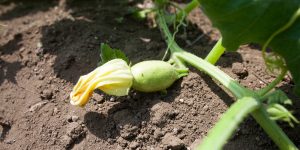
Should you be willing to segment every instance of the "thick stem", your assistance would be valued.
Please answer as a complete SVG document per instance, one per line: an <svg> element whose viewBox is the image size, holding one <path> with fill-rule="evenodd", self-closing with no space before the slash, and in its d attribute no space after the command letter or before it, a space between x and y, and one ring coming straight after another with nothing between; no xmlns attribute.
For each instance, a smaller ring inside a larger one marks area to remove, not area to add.
<svg viewBox="0 0 300 150"><path fill-rule="evenodd" d="M245 118L253 111L261 106L260 102L252 97L243 97L243 98L237 101L224 113L222 117L209 132L208 135L203 141L199 147L197 147L197 150L198 150L221 149L222 147L227 141L231 136L233 132L237 129L238 126L243 120Z"/></svg>
<svg viewBox="0 0 300 150"><path fill-rule="evenodd" d="M214 66L198 57L194 55L184 51L179 51L181 52L174 52L173 55L174 55L198 69L205 72L213 78L220 82L226 88L231 92L239 99L245 96L255 96L257 95L253 92L245 88L231 78L226 74ZM255 111L251 114L262 127L266 132L279 147L284 149L288 149L294 150L292 149L297 149L293 143L281 129L274 121L270 120L264 109L260 107L260 111ZM241 108L245 111L249 108ZM218 136L222 136L222 134L218 134ZM213 140L209 142L217 142ZM238 112L236 115L239 116ZM261 114L261 113L265 113L266 114ZM229 128L226 130L230 130ZM223 115L226 116L226 114ZM211 131L214 132L216 131Z"/></svg>
<svg viewBox="0 0 300 150"><path fill-rule="evenodd" d="M297 150L297 147L290 140L282 130L273 120L269 119L267 112L261 106L260 101L255 99L252 97L244 97L233 104L223 115L223 116L211 130L208 135L203 141L199 147L197 147L197 150L216 149L221 149L222 147L230 137L241 121L250 113L270 137L279 147L280 149L285 150Z"/></svg>
<svg viewBox="0 0 300 150"><path fill-rule="evenodd" d="M167 45L171 52L172 53L174 52L174 48L170 48L175 46L179 47L175 41L171 33L172 32L170 32L165 19L162 12L160 11L162 10L158 10L158 19L157 17L158 21L157 22L161 31L163 34L163 35L165 38Z"/></svg>
<svg viewBox="0 0 300 150"><path fill-rule="evenodd" d="M265 109L262 108L264 107L260 107L260 108L256 110L251 113L252 115L259 124L269 136L276 144L280 149L285 150L298 150L298 149L294 144L282 130L274 121L270 119Z"/></svg>
<svg viewBox="0 0 300 150"><path fill-rule="evenodd" d="M174 52L173 56L174 55L198 69L205 72L213 78L220 82L226 88L231 92L239 99L245 96L251 96L251 94L254 98L256 95L254 92L247 89L242 86L231 78L226 74L217 68L206 61L194 55L184 51L180 51L182 52ZM262 127L266 132L278 146L282 149L293 150L297 149L293 143L281 129L274 121L270 120L269 116L268 116L263 108L260 108L259 111L255 111L251 114ZM240 108L244 110L242 111L247 111L248 108ZM212 140L208 142L218 142L216 141ZM224 133L216 135L217 136L223 136L221 135ZM239 116L239 113L236 113L236 116ZM212 129L212 132L215 132L214 129ZM222 119L218 121L222 121L224 119ZM227 130L231 130L228 127ZM223 115L226 116L226 113ZM224 120L228 117L225 118Z"/></svg>
<svg viewBox="0 0 300 150"><path fill-rule="evenodd" d="M249 93L248 90L239 84L233 79L210 63L194 55L184 51L184 50L180 48L174 40L168 28L165 20L161 11L159 9L158 14L158 24L165 37L167 43L173 56L177 57L186 62L187 62L196 68L205 72L217 80L233 93L238 99L250 94L246 94Z"/></svg>
<svg viewBox="0 0 300 150"><path fill-rule="evenodd" d="M222 45L222 38L220 38L216 44L210 52L205 59L207 61L211 63L211 64L215 64L219 59L223 53L224 53L225 49Z"/></svg>
<svg viewBox="0 0 300 150"><path fill-rule="evenodd" d="M218 81L236 97L239 98L241 98L245 96L250 96L252 92L242 86L237 82L225 73L213 65L206 61L190 53L183 51L179 52L175 52L172 54L179 58L183 61L186 62L196 68L206 73Z"/></svg>
<svg viewBox="0 0 300 150"><path fill-rule="evenodd" d="M285 68L284 70L282 70L281 74L274 80L269 84L265 87L261 89L256 92L258 95L263 96L273 89L276 85L280 83L284 77L286 75L287 71Z"/></svg>
<svg viewBox="0 0 300 150"><path fill-rule="evenodd" d="M178 20L176 21L179 21L188 14L195 8L199 6L200 4L198 0L192 0L190 3L185 6L186 7L181 10L180 11L177 15L176 19Z"/></svg>

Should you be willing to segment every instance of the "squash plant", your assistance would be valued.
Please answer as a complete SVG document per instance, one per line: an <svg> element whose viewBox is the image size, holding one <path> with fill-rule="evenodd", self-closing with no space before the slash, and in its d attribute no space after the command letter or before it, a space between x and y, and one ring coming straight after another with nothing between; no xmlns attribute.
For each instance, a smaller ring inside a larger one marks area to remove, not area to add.
<svg viewBox="0 0 300 150"><path fill-rule="evenodd" d="M300 64L300 1L298 0L208 0L194 0L186 6L190 9L184 9L177 14L177 19L183 16L182 14L187 13L200 4L202 8L212 22L214 26L220 30L222 37L204 60L180 48L176 43L168 28L164 14L163 7L159 8L158 13L158 23L165 36L171 52L171 59L178 59L206 73L219 82L233 94L237 100L223 115L197 149L220 149L226 142L242 120L247 116L251 114L280 149L298 149L293 143L273 120L279 120L286 121L292 124L292 121L299 123L299 122L282 104L292 103L283 92L279 90L273 90L276 85L283 79L288 69L291 73L294 81L296 85L295 90L296 94L300 95L300 70L299 72ZM269 70L273 72L280 71L280 73L274 81L261 90L253 91L242 86L213 65L223 53L225 49L233 51L237 50L240 45L248 43L257 43L263 45L262 53ZM268 46L274 51L270 54L265 52Z"/></svg>
<svg viewBox="0 0 300 150"><path fill-rule="evenodd" d="M277 84L282 80L288 71L291 72L295 85L295 92L300 95L300 18L300 0L193 0L175 16L166 15L166 7L171 3L167 0L155 0L156 8L152 10L156 13L158 27L160 28L170 51L170 57L167 62L158 60L146 61L130 66L129 61L126 57L120 50L110 48L107 44L102 44L101 49L101 61L100 66L90 73L81 77L71 93L71 104L79 106L84 106L95 89L99 89L108 94L119 96L127 95L130 88L145 92L163 91L170 86L176 80L188 74L188 65L196 68L200 71L205 72L217 82L221 83L228 91L232 93L237 100L223 115L204 139L197 149L221 149L239 125L248 115L252 115L257 122L277 145L281 149L298 149L295 145L275 122L277 120L288 122L292 126L299 121L283 105L291 105L292 101L282 91L274 89ZM262 55L269 70L274 73L278 73L277 78L265 87L256 91L246 88L233 79L214 65L218 60L225 50L233 51L237 50L239 46L247 43L257 43L262 45ZM200 6L212 22L214 26L220 30L222 37L216 44L206 58L203 59L186 51L177 45L174 36L170 31L168 25L171 21L181 24L185 16L193 9ZM265 52L268 47L274 50L270 53Z"/></svg>

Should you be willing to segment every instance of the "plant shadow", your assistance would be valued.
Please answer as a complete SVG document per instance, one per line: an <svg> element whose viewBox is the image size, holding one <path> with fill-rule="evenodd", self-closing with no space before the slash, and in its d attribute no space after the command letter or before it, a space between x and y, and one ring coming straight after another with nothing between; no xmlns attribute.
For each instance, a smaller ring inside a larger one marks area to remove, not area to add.
<svg viewBox="0 0 300 150"><path fill-rule="evenodd" d="M21 0L2 0L1 2L0 0L0 4L6 7L13 7L0 15L0 20L4 21L7 20L15 19L21 17L32 14L34 14L41 11L46 11L52 7L54 7L59 2L56 0L42 0L44 1L36 0L25 0L27 1Z"/></svg>
<svg viewBox="0 0 300 150"><path fill-rule="evenodd" d="M116 140L119 136L126 140L130 141L134 140L141 131L140 130L148 124L153 124L152 118L153 116L151 109L154 105L161 105L161 103L171 103L180 93L180 87L181 81L176 81L176 83L168 89L168 94L163 94L158 92L152 93L142 93L134 91L131 92L128 97L123 97L119 98L119 102L112 106L105 114L100 112L92 111L85 114L84 119L86 126L91 133L97 137L105 140L112 139ZM156 124L154 123L157 127L162 128L167 124L163 121L162 123ZM172 115L167 119L174 119Z"/></svg>
<svg viewBox="0 0 300 150"><path fill-rule="evenodd" d="M233 98L229 94L224 91L224 89L213 80L212 79L211 77L203 73L198 73L199 76L203 79L206 84L214 94L216 94L219 98L223 100L223 101L228 107L232 105L234 102Z"/></svg>
<svg viewBox="0 0 300 150"><path fill-rule="evenodd" d="M100 58L100 43L108 43L111 47L120 49L126 53L130 60L134 63L144 60L151 59L159 59L161 51L163 48L164 44L160 37L160 34L158 30L148 28L145 24L144 26L122 13L127 11L127 4L119 3L116 1L91 1L88 3L77 0L71 0L66 3L65 10L70 10L73 18L60 20L53 24L42 27L42 39L41 39L43 54L49 54L57 56L52 66L57 77L71 82L75 84L80 76L87 73L96 68ZM115 20L119 18L122 18L122 24ZM143 41L144 38L150 39L150 42ZM128 37L126 39L120 37Z"/></svg>

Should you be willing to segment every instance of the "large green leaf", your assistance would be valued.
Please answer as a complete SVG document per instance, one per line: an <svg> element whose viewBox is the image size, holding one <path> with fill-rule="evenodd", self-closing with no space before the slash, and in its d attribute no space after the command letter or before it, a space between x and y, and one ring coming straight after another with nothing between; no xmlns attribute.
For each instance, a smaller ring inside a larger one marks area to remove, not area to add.
<svg viewBox="0 0 300 150"><path fill-rule="evenodd" d="M210 19L215 27L219 29L222 35L223 39L222 45L228 50L236 50L241 44L256 43L263 45L271 35L287 23L300 7L300 0L199 0L202 8L206 14ZM290 28L279 34L272 40L269 46L274 51L279 54L284 58L296 84L296 93L300 95L300 19L298 19Z"/></svg>
<svg viewBox="0 0 300 150"><path fill-rule="evenodd" d="M296 85L295 89L299 96L300 94L300 19L298 19L298 21L290 28L289 29L278 36L274 38L270 45L273 50L285 58L288 67L292 75Z"/></svg>

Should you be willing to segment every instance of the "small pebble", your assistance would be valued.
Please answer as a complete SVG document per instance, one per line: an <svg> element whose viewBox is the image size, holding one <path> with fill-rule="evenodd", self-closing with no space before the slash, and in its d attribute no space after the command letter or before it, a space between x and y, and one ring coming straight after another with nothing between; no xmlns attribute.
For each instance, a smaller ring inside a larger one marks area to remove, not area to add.
<svg viewBox="0 0 300 150"><path fill-rule="evenodd" d="M59 111L57 107L56 106L53 110L53 115L56 115Z"/></svg>
<svg viewBox="0 0 300 150"><path fill-rule="evenodd" d="M41 96L42 98L47 99L51 99L53 97L53 93L52 90L46 89L47 90L43 90Z"/></svg>
<svg viewBox="0 0 300 150"><path fill-rule="evenodd" d="M184 142L182 140L175 136L169 133L168 133L163 137L162 141L163 145L165 145L167 149L177 150L184 149L185 147Z"/></svg>
<svg viewBox="0 0 300 150"><path fill-rule="evenodd" d="M38 77L39 80L43 80L45 77L46 76L40 75Z"/></svg>
<svg viewBox="0 0 300 150"><path fill-rule="evenodd" d="M208 111L209 109L209 108L206 104L203 108L204 111Z"/></svg>
<svg viewBox="0 0 300 150"><path fill-rule="evenodd" d="M44 101L40 102L39 102L31 106L30 105L29 111L31 112L35 112L39 110L46 104L48 103Z"/></svg>
<svg viewBox="0 0 300 150"><path fill-rule="evenodd" d="M179 99L179 102L183 103L184 101L184 99Z"/></svg>
<svg viewBox="0 0 300 150"><path fill-rule="evenodd" d="M116 101L114 97L111 97L109 100L109 101L114 102Z"/></svg>
<svg viewBox="0 0 300 150"><path fill-rule="evenodd" d="M71 119L73 122L77 122L79 119L79 117L77 116L72 116Z"/></svg>
<svg viewBox="0 0 300 150"><path fill-rule="evenodd" d="M161 129L156 129L154 132L154 138L157 139L158 139L164 135L162 134Z"/></svg>
<svg viewBox="0 0 300 150"><path fill-rule="evenodd" d="M135 148L139 147L140 144L137 142L133 142L131 143L130 143L129 147L132 149L137 149Z"/></svg>
<svg viewBox="0 0 300 150"><path fill-rule="evenodd" d="M8 144L12 144L16 142L16 140L5 140L4 143Z"/></svg>

